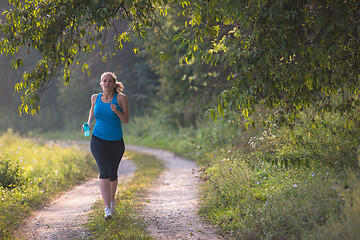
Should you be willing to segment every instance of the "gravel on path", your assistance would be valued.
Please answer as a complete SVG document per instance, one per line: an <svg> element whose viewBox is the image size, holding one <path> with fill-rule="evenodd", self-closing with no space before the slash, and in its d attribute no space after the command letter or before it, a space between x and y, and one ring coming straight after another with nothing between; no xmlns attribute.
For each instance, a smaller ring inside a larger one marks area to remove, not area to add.
<svg viewBox="0 0 360 240"><path fill-rule="evenodd" d="M200 180L200 175L198 167L195 162L179 157L172 153L166 151L144 147L132 146L127 146L129 150L152 155L165 162L167 168L154 185L145 201L145 212L142 214L145 219L148 226L147 230L152 237L160 240L164 239L175 240L195 239L197 240L208 239L218 239L221 237L216 233L216 229L203 222L197 214L198 210L199 196L198 188Z"/></svg>

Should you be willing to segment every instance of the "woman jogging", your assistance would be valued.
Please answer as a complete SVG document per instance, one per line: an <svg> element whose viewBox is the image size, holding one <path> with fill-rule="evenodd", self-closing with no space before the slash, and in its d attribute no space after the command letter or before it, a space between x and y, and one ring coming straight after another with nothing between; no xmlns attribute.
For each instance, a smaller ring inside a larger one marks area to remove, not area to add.
<svg viewBox="0 0 360 240"><path fill-rule="evenodd" d="M89 127L95 117L96 121L92 134L90 144L91 151L97 163L100 174L100 188L101 194L105 207L105 219L111 218L111 217L115 212L115 197L118 181L117 171L121 160L125 150L122 128L121 124L129 121L128 99L121 91L123 90L123 83L116 81L115 73L109 72L104 72L101 76L100 84L102 89L102 93L92 95L91 100L91 107L88 120Z"/></svg>

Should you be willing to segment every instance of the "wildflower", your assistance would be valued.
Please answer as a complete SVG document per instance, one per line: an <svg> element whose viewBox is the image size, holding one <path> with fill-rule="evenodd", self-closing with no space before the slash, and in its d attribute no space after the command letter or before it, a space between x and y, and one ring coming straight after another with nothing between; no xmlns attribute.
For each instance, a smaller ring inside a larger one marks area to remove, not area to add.
<svg viewBox="0 0 360 240"><path fill-rule="evenodd" d="M315 175L314 172L311 176L312 177L316 176Z"/></svg>
<svg viewBox="0 0 360 240"><path fill-rule="evenodd" d="M268 202L266 202L266 205L268 205Z"/></svg>
<svg viewBox="0 0 360 240"><path fill-rule="evenodd" d="M304 182L307 183L307 181Z"/></svg>
<svg viewBox="0 0 360 240"><path fill-rule="evenodd" d="M259 183L261 182L257 182L257 185L261 184Z"/></svg>
<svg viewBox="0 0 360 240"><path fill-rule="evenodd" d="M325 173L328 175L329 173L330 172Z"/></svg>
<svg viewBox="0 0 360 240"><path fill-rule="evenodd" d="M294 184L293 187L296 188L297 186L297 184Z"/></svg>
<svg viewBox="0 0 360 240"><path fill-rule="evenodd" d="M234 169L232 168L231 166L230 170Z"/></svg>

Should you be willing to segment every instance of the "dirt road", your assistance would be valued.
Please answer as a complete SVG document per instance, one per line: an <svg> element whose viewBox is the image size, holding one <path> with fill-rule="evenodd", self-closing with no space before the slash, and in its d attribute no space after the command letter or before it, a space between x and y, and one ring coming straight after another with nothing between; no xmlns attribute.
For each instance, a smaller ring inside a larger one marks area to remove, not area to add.
<svg viewBox="0 0 360 240"><path fill-rule="evenodd" d="M149 234L159 240L164 239L175 240L194 239L198 240L205 239L217 239L220 237L215 233L215 229L204 223L197 214L198 210L198 188L200 177L199 170L196 164L192 161L187 160L166 151L142 147L133 146L129 146L128 149L142 153L150 154L155 156L166 163L166 170L160 177L146 200L146 206L143 215L147 221Z"/></svg>
<svg viewBox="0 0 360 240"><path fill-rule="evenodd" d="M199 174L197 166L194 162L178 157L171 153L165 151L141 147L131 146L127 146L128 150L154 155L158 158L166 163L167 170L162 174L146 200L146 206L143 215L148 224L148 231L155 239L168 239L172 240L179 239L219 239L213 228L203 223L197 214L198 208L198 192ZM91 206L100 196L97 179L92 179L66 193L43 208L33 214L33 216L27 220L25 225L18 231L23 234L20 237L24 239L88 239L88 234L83 226L88 218L88 214L91 210ZM131 161L124 159L121 163L119 170L120 182L133 176L135 169Z"/></svg>
<svg viewBox="0 0 360 240"><path fill-rule="evenodd" d="M19 230L19 239L28 239L32 240L49 239L59 240L68 239L87 239L88 237L86 230L83 226L87 221L89 213L91 212L91 207L100 197L99 180L95 178L90 180L89 180L67 192L41 209L35 212L32 217L26 220L25 225ZM119 176L119 185L126 181L134 175L135 168L133 163L127 159L123 159L118 172Z"/></svg>

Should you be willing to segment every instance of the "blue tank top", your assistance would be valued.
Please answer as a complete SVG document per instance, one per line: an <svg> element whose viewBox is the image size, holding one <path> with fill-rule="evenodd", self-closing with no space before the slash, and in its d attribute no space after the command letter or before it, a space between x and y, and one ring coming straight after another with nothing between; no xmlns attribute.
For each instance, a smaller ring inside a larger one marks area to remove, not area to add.
<svg viewBox="0 0 360 240"><path fill-rule="evenodd" d="M122 111L117 101L117 95L115 92L113 99L108 103L104 103L101 99L102 93L99 93L96 99L94 110L94 113L96 121L92 134L97 137L105 140L112 141L121 140L123 137L121 122L120 118L111 110L111 103L115 104L119 111Z"/></svg>

